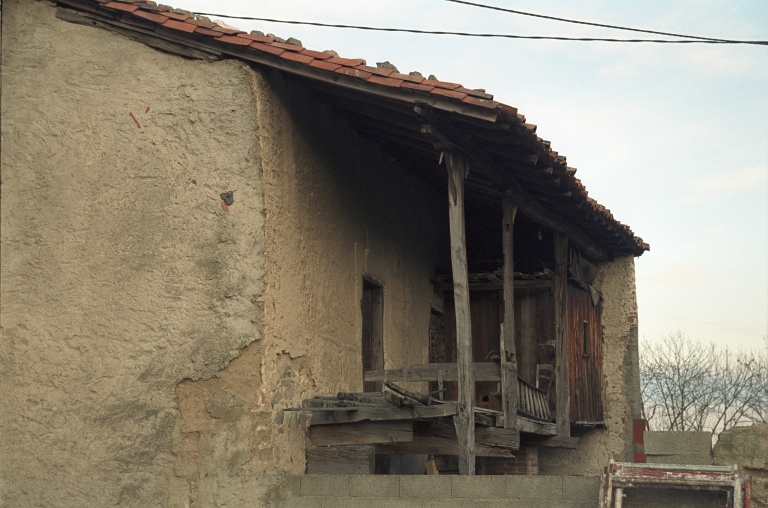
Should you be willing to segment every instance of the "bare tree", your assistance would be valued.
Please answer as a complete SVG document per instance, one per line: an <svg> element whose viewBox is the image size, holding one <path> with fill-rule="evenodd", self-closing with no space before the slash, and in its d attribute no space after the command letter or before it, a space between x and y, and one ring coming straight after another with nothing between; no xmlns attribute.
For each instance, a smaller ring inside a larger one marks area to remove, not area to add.
<svg viewBox="0 0 768 508"><path fill-rule="evenodd" d="M654 344L643 342L640 361L644 417L650 430L697 431L707 430L718 436L723 430L742 424L768 421L768 339L765 350L732 351L727 348L719 349L713 344L704 344L687 339L681 331L663 337L661 342Z"/></svg>

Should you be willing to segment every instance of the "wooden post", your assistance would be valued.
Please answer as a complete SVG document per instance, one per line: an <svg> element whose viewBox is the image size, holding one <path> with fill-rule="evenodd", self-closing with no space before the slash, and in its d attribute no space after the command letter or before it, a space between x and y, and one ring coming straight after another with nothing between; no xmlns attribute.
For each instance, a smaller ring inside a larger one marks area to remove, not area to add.
<svg viewBox="0 0 768 508"><path fill-rule="evenodd" d="M460 155L444 151L448 171L449 215L451 259L454 288L454 298L456 323L458 386L458 413L454 418L458 444L459 474L464 475L475 475L474 384L474 377L472 357L471 327L465 235L464 200L464 180L469 170L468 164Z"/></svg>
<svg viewBox="0 0 768 508"><path fill-rule="evenodd" d="M556 266L555 275L554 298L556 354L556 423L558 436L570 437L570 396L569 379L566 317L567 305L567 253L568 243L566 235L559 233L555 233L555 260Z"/></svg>
<svg viewBox="0 0 768 508"><path fill-rule="evenodd" d="M511 429L517 428L516 418L519 401L518 383L517 381L518 373L516 355L514 309L514 279L513 256L513 226L517 208L511 196L506 193L503 199L503 221L502 225L503 239L503 291L504 311L500 345L501 367L501 379L502 403L504 415L504 428Z"/></svg>

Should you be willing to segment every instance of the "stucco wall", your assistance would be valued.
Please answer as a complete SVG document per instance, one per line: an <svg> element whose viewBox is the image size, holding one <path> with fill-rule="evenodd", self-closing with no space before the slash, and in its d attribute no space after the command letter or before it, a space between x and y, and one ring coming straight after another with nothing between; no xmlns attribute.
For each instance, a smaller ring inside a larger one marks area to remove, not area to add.
<svg viewBox="0 0 768 508"><path fill-rule="evenodd" d="M195 487L188 482L182 452L189 442L181 438L174 388L180 380L212 377L259 336L257 299L263 290L263 209L259 173L261 147L256 139L257 117L249 70L235 61L207 63L165 54L110 32L57 20L52 4L29 0L4 0L2 23L2 254L0 382L0 506L42 506L186 506ZM221 394L213 394L210 413L226 412L231 404ZM239 457L246 461L250 440L234 445L238 458L227 457L235 469ZM224 211L219 194L234 189L234 204ZM259 498L266 485L249 482L251 500Z"/></svg>
<svg viewBox="0 0 768 508"><path fill-rule="evenodd" d="M577 450L549 448L540 448L539 465L541 474L577 474L591 475L600 474L610 458L619 461L632 461L632 419L640 417L640 401L637 304L635 290L634 257L625 257L601 263L599 274L594 284L604 297L602 318L603 332L603 381L605 430L597 429L581 435Z"/></svg>
<svg viewBox="0 0 768 508"><path fill-rule="evenodd" d="M440 257L447 257L447 201L414 175L406 174L372 143L362 139L326 107L311 99L306 89L275 72L256 76L264 197L266 289L256 303L263 312L261 324L263 340L258 344L259 353L241 357L242 368L227 368L211 381L184 383L178 387L185 436L217 435L226 418L211 418L205 411L206 400L217 390L245 401L243 429L254 429L255 465L276 466L299 475L305 471L305 415L281 410L300 406L302 398L363 390L361 296L364 274L373 276L384 285L384 350L385 368L428 362L430 302L434 295L430 281ZM261 381L257 389L243 384L254 376ZM191 455L198 453L193 442Z"/></svg>

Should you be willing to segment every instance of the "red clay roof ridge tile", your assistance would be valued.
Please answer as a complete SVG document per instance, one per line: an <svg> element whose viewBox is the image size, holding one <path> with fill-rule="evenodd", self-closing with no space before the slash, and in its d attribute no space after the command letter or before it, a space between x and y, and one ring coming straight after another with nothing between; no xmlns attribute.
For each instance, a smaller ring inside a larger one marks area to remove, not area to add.
<svg viewBox="0 0 768 508"><path fill-rule="evenodd" d="M576 169L567 166L566 157L551 149L551 144L536 135L537 126L526 122L526 117L513 107L493 100L493 96L482 89L469 89L458 83L440 81L433 74L426 79L417 70L404 75L389 61L376 63L376 67L367 66L365 59L340 57L334 50L316 51L304 48L300 40L293 38L283 39L272 34L255 31L248 34L219 20L213 21L204 16L147 0L94 0L104 8L118 11L179 31L210 37L223 43L249 48L326 71L343 74L365 80L375 86L383 86L407 89L462 102L471 106L497 110L516 131L523 136L524 145L538 154L540 163L553 166L559 174L566 176L567 190L575 190L578 196L600 217L593 217L613 232L620 230L629 237L627 245L635 244L635 253L651 249L646 242L633 234L629 226L619 223L608 210L588 195L580 180L575 178Z"/></svg>

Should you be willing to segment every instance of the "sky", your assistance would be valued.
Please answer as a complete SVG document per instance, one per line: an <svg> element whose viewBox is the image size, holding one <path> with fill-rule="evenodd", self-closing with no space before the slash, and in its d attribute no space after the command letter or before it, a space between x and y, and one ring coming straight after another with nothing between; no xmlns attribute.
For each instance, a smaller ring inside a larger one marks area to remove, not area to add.
<svg viewBox="0 0 768 508"><path fill-rule="evenodd" d="M316 50L333 49L346 58L364 58L370 65L389 60L402 72L417 71L472 88L484 88L498 100L517 108L558 153L565 155L590 194L652 247L636 261L640 338L653 342L678 329L693 339L735 348L763 348L768 330L768 46L688 44L683 45L537 41L387 33L291 25L211 17L245 30L256 30L301 40L304 46ZM586 37L640 38L643 34L582 26L503 13L437 0L283 0L279 2L255 0L174 0L174 6L197 12L328 23L489 33ZM768 40L768 3L764 0L679 0L634 2L531 0L474 0L481 3L564 18L716 38Z"/></svg>

